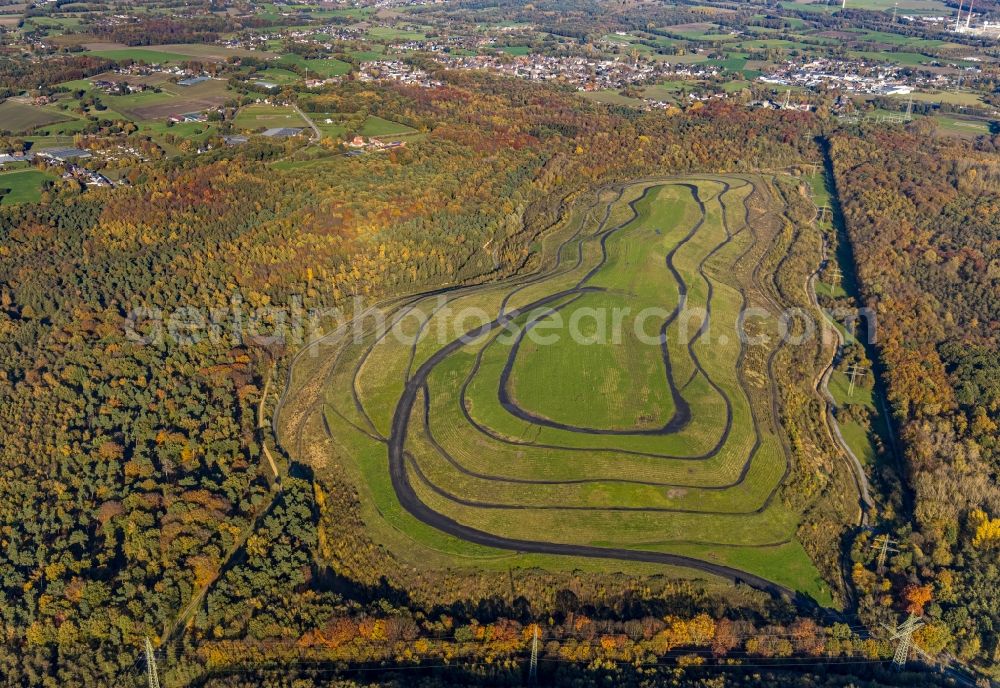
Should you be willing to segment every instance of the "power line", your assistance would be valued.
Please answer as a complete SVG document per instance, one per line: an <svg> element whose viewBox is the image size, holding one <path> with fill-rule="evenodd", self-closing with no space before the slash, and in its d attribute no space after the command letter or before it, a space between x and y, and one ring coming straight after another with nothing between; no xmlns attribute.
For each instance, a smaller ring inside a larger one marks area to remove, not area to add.
<svg viewBox="0 0 1000 688"><path fill-rule="evenodd" d="M537 682L538 647L539 643L539 629L536 624L534 628L531 651L529 674L529 683L533 685Z"/></svg>
<svg viewBox="0 0 1000 688"><path fill-rule="evenodd" d="M149 688L160 688L160 684L157 669L154 650L151 642L148 636L145 639L145 647L146 663L148 684Z"/></svg>

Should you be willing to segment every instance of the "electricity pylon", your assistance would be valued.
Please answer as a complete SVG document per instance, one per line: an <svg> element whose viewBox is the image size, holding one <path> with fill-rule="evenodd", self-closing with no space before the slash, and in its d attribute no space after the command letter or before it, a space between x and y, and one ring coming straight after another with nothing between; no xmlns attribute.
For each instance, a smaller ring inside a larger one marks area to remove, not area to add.
<svg viewBox="0 0 1000 688"><path fill-rule="evenodd" d="M834 266L830 269L830 273L831 281L829 287L830 295L833 295L835 286L841 282L843 276L841 271L839 267Z"/></svg>
<svg viewBox="0 0 1000 688"><path fill-rule="evenodd" d="M539 641L539 630L537 624L534 628L533 634L529 672L529 683L533 685L537 682L538 645Z"/></svg>
<svg viewBox="0 0 1000 688"><path fill-rule="evenodd" d="M877 570L880 575L884 574L886 560L888 552L898 552L899 550L893 546L893 541L887 533L877 538L870 546L879 550L877 561ZM879 539L882 542L879 544Z"/></svg>
<svg viewBox="0 0 1000 688"><path fill-rule="evenodd" d="M149 688L160 688L154 652L151 640L147 637L145 639L145 652L148 684Z"/></svg>
<svg viewBox="0 0 1000 688"><path fill-rule="evenodd" d="M849 396L853 397L857 377L859 374L863 375L867 370L863 367L856 364L850 366L847 372L850 376L849 391Z"/></svg>
<svg viewBox="0 0 1000 688"><path fill-rule="evenodd" d="M892 634L890 639L898 641L895 651L893 661L898 668L904 668L907 661L911 647L915 647L912 643L912 635L916 630L925 625L920 617L910 614L906 621L893 629L889 629Z"/></svg>

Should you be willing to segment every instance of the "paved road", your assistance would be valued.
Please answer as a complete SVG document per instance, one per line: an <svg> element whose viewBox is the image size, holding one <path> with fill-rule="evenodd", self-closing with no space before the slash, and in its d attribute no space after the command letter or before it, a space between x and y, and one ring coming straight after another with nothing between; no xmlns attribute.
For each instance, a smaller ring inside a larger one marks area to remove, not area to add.
<svg viewBox="0 0 1000 688"><path fill-rule="evenodd" d="M293 104L292 107L306 122L313 132L313 141L319 141L322 139L322 134L317 125L301 110L297 104Z"/></svg>

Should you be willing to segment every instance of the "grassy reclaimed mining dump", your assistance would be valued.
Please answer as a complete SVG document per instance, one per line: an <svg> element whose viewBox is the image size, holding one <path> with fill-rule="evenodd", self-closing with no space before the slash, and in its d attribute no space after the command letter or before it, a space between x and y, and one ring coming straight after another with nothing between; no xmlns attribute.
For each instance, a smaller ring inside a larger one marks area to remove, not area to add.
<svg viewBox="0 0 1000 688"><path fill-rule="evenodd" d="M627 569L743 580L755 585L804 592L825 604L831 595L795 535L800 516L779 497L791 463L776 421L772 364L778 341L775 336L744 343L737 335L738 320L770 243L754 228L753 214L782 211L763 178L699 176L648 181L601 192L576 205L565 224L545 238L539 271L510 280L399 299L390 309L388 331L345 340L324 377L322 418L339 466L356 478L372 539L414 560L449 566ZM763 333L776 331L777 317L758 320ZM752 304L776 314L780 305L755 298Z"/></svg>

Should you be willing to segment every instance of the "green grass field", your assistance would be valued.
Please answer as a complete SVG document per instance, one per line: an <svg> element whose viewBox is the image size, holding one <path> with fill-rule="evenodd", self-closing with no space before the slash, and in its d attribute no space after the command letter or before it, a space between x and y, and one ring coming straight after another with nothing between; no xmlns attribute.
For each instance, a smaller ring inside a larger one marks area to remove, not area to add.
<svg viewBox="0 0 1000 688"><path fill-rule="evenodd" d="M57 178L53 175L33 169L0 173L0 204L6 205L29 202L36 202L40 199L42 191L42 183L46 180L53 180Z"/></svg>
<svg viewBox="0 0 1000 688"><path fill-rule="evenodd" d="M336 138L342 136L346 133L345 116L343 113L308 113L310 118L320 130L324 136ZM331 122L327 123L328 118Z"/></svg>
<svg viewBox="0 0 1000 688"><path fill-rule="evenodd" d="M296 65L310 70L318 74L322 77L338 76L346 73L351 69L351 64L333 58L325 59L307 59L297 54L291 53L283 56L274 62L278 65Z"/></svg>
<svg viewBox="0 0 1000 688"><path fill-rule="evenodd" d="M626 96L614 90L607 89L605 90L580 92L579 95L584 98L592 101L612 105L622 105L638 107L644 104L643 99Z"/></svg>
<svg viewBox="0 0 1000 688"><path fill-rule="evenodd" d="M369 116L362 125L360 133L365 136L375 137L394 136L404 135L414 133L416 130L406 125L374 116Z"/></svg>
<svg viewBox="0 0 1000 688"><path fill-rule="evenodd" d="M998 125L997 121L992 122L963 118L951 115L940 114L935 116L934 118L938 125L939 132L964 137L973 137L990 134Z"/></svg>
<svg viewBox="0 0 1000 688"><path fill-rule="evenodd" d="M389 543L421 561L485 567L538 560L553 568L579 564L581 558L515 553L436 529L404 507L386 464L386 441L401 443L396 459L414 500L465 528L514 540L681 555L737 568L831 603L831 594L795 537L800 516L778 496L789 466L784 442L771 423L770 342L742 343L736 333L754 262L742 258L757 242L743 203L766 182L757 178L707 177L632 185L577 205L562 230L545 235L539 248L545 267L538 275L409 300L388 310L386 333L367 327L364 336L342 343L323 382L323 424L333 451L330 470L345 470L359 486L364 520L377 542ZM613 560L593 562L603 570L620 570L627 565ZM462 338L490 320L491 330ZM502 328L494 318L510 318Z"/></svg>
<svg viewBox="0 0 1000 688"><path fill-rule="evenodd" d="M253 81L263 81L272 82L279 85L289 84L303 79L303 77L296 73L289 70L275 67L270 67L253 75Z"/></svg>
<svg viewBox="0 0 1000 688"><path fill-rule="evenodd" d="M421 40L426 37L424 33L417 31L406 30L393 27L376 26L369 29L366 34L369 39L376 40L394 41Z"/></svg>
<svg viewBox="0 0 1000 688"><path fill-rule="evenodd" d="M242 130L251 130L281 127L306 127L307 123L293 108L285 106L275 106L263 104L242 107L234 120L234 128Z"/></svg>

